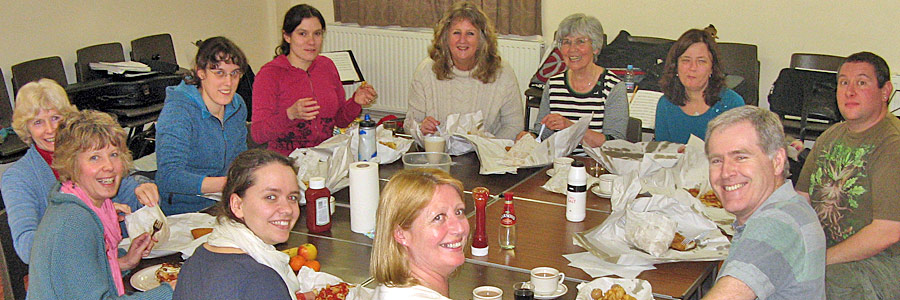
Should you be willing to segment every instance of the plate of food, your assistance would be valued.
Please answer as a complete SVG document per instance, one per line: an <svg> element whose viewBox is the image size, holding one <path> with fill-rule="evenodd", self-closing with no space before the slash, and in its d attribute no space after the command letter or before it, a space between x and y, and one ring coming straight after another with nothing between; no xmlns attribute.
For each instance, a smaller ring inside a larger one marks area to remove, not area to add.
<svg viewBox="0 0 900 300"><path fill-rule="evenodd" d="M151 266L143 269L135 273L131 278L130 283L136 289L140 291L146 291L158 287L163 282L171 282L177 280L182 264L183 263L164 263Z"/></svg>
<svg viewBox="0 0 900 300"><path fill-rule="evenodd" d="M578 290L576 300L652 300L653 296L650 284L645 280L601 277L587 283L582 283L577 286Z"/></svg>

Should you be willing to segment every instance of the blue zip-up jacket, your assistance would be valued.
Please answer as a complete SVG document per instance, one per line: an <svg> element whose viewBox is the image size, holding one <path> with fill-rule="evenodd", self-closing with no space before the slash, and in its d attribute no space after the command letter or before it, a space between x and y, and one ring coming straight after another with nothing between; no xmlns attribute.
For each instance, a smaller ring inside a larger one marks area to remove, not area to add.
<svg viewBox="0 0 900 300"><path fill-rule="evenodd" d="M177 86L167 88L165 104L157 122L156 146L158 169L155 179L160 191L160 206L164 213L168 215L199 211L214 204L215 201L199 196L204 177L221 177L226 175L229 166L236 156L247 149L246 105L240 95L236 94L231 103L225 106L224 123L210 113L203 101L198 87L182 82Z"/></svg>

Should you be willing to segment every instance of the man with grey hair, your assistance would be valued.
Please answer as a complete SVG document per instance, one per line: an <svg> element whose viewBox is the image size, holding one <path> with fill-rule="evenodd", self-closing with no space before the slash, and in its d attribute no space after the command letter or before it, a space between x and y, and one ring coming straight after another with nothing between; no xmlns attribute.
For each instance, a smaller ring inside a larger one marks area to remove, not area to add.
<svg viewBox="0 0 900 300"><path fill-rule="evenodd" d="M826 236L826 289L829 299L900 299L900 119L888 113L888 106L894 87L890 81L890 71L885 60L871 52L860 52L849 56L840 67L837 79L837 99L838 107L845 121L831 127L818 138L799 176L796 189L810 199Z"/></svg>
<svg viewBox="0 0 900 300"><path fill-rule="evenodd" d="M825 265L825 239L813 209L806 200L794 190L791 181L785 179L784 172L786 157L783 128L777 116L771 112L755 106L743 106L725 112L708 123L706 150L709 163L709 180L713 189L727 211L735 214L736 220L733 225L736 231L729 254L718 275L716 284L703 299L825 299L824 287Z"/></svg>

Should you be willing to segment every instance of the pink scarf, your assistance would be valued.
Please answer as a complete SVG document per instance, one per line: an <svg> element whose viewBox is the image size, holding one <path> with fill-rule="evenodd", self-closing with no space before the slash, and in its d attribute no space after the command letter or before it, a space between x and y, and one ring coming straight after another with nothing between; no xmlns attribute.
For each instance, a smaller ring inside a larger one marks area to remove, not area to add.
<svg viewBox="0 0 900 300"><path fill-rule="evenodd" d="M109 199L104 200L101 207L97 208L91 199L84 190L77 186L71 181L67 181L62 184L60 191L66 193L74 195L86 203L97 215L101 221L104 231L104 236L106 255L108 260L112 278L115 283L119 296L124 295L125 291L120 267L118 261L118 245L122 238L121 230L118 221L117 214L111 200Z"/></svg>

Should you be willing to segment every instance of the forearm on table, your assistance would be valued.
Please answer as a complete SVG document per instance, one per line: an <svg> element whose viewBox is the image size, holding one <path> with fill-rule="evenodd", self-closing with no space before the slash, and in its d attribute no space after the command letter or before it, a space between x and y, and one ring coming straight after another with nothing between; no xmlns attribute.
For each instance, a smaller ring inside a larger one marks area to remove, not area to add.
<svg viewBox="0 0 900 300"><path fill-rule="evenodd" d="M727 299L731 300L738 299L746 299L748 300L755 299L756 295L750 287L740 280L731 276L724 276L717 281L716 283L702 299L707 300Z"/></svg>
<svg viewBox="0 0 900 300"><path fill-rule="evenodd" d="M876 219L870 224L864 227L858 232L847 239L831 247L826 250L826 264L831 264L851 262L866 259L880 253L892 245L900 241L900 222L894 221Z"/></svg>
<svg viewBox="0 0 900 300"><path fill-rule="evenodd" d="M582 141L583 146L585 145L592 148L599 147L606 141L606 137L603 133L588 129L585 133L584 137Z"/></svg>

